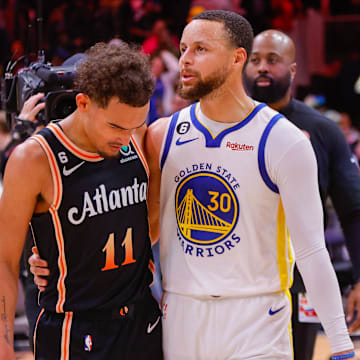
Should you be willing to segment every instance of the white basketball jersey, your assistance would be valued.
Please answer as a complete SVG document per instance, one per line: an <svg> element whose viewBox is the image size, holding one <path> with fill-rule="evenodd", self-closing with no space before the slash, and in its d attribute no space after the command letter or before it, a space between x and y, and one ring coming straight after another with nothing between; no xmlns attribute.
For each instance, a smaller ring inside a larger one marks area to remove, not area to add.
<svg viewBox="0 0 360 360"><path fill-rule="evenodd" d="M246 118L226 128L215 136L198 118L199 102L173 115L165 135L159 160L162 173L161 188L161 224L160 254L164 290L171 292L198 297L217 296L248 296L270 293L288 289L291 285L294 259L282 204L276 182L278 160L299 139L303 140L304 135L285 118L264 104L257 104Z"/></svg>

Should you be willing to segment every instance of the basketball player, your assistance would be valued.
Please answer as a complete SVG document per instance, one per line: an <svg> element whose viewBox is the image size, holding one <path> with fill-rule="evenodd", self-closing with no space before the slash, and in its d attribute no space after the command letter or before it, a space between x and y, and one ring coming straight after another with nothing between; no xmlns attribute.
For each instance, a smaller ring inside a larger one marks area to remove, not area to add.
<svg viewBox="0 0 360 360"><path fill-rule="evenodd" d="M97 43L77 68L76 85L80 92L76 97L77 108L73 114L58 122L51 123L37 134L16 148L10 158L5 172L4 189L0 202L0 293L1 297L0 358L4 360L14 359L13 344L13 324L16 299L19 261L29 223L40 256L47 261L51 274L48 278L48 286L40 299L42 308L35 332L35 359L162 359L160 310L149 289L152 278L153 264L148 230L146 197L148 184L148 168L144 160L142 147L145 128L144 123L154 86L147 58L126 45L120 47Z"/></svg>
<svg viewBox="0 0 360 360"><path fill-rule="evenodd" d="M353 357L353 346L348 336L337 282L325 247L322 226L322 209L317 185L315 157L309 141L304 134L279 114L265 105L255 102L246 95L241 79L242 72L252 45L252 28L244 18L234 13L221 11L208 11L195 16L184 30L180 47L181 95L188 99L201 101L167 118L158 120L147 131L146 146L150 171L149 208L152 236L157 239L160 218L160 252L165 294L162 307L164 332L163 349L166 359L288 359L292 358L290 286L295 253L310 296L318 312L330 341L335 360Z"/></svg>
<svg viewBox="0 0 360 360"><path fill-rule="evenodd" d="M355 282L354 288L348 297L347 314L348 321L355 319L349 328L349 332L356 331L360 326L360 247L359 237L360 229L360 178L358 168L351 160L351 153L344 137L339 127L320 113L312 109L303 103L292 98L291 83L296 74L295 51L295 46L292 40L284 33L274 30L268 30L261 33L254 38L253 50L244 72L244 77L249 93L254 99L265 102L272 108L282 113L293 123L308 134L316 155L318 170L318 179L322 204L325 209L326 196L330 195L342 225L353 264L353 270ZM294 308L292 322L293 326L295 359L312 359L318 323L299 323L298 293L306 291L297 270L295 271L294 284L291 289ZM353 312L357 308L357 317Z"/></svg>
<svg viewBox="0 0 360 360"><path fill-rule="evenodd" d="M223 11L207 11L198 15L185 27L180 44L180 94L187 99L200 101L166 119L160 119L147 129L146 143L150 172L149 210L152 232L160 218L160 256L165 294L163 300L163 349L166 359L292 359L291 318L291 299L289 291L292 281L292 269L295 257L312 301L318 313L330 342L334 359L346 359L354 356L353 347L347 331L337 280L324 244L322 210L317 182L316 161L310 142L304 134L283 116L264 104L256 102L246 95L241 79L243 70L252 47L252 30L250 24L240 15Z"/></svg>

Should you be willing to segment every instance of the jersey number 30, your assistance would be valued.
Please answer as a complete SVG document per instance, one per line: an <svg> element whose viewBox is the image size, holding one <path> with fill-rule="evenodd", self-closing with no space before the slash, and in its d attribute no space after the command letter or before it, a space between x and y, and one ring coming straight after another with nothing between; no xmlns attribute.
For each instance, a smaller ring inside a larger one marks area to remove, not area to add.
<svg viewBox="0 0 360 360"><path fill-rule="evenodd" d="M115 264L115 237L113 232L109 236L106 244L102 250L106 254L105 265L101 270L104 271L115 269L119 267L119 265ZM137 261L133 257L133 251L132 232L132 228L128 228L124 239L121 246L125 248L125 258L121 265L124 266L128 264L134 263Z"/></svg>

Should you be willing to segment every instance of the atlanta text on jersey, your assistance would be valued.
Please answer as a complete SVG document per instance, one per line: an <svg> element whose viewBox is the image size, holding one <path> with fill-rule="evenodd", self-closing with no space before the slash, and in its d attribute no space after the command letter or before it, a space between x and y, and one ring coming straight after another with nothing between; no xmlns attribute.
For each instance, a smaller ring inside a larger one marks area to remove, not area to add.
<svg viewBox="0 0 360 360"><path fill-rule="evenodd" d="M95 189L94 195L92 195L86 191L83 195L83 203L82 210L75 206L70 208L68 211L68 218L71 223L75 225L79 225L84 221L86 217L91 217L125 207L127 207L142 202L146 201L147 189L147 183L143 182L139 185L137 178L133 178L133 184L109 191L103 183ZM78 216L81 211L81 215L79 218Z"/></svg>

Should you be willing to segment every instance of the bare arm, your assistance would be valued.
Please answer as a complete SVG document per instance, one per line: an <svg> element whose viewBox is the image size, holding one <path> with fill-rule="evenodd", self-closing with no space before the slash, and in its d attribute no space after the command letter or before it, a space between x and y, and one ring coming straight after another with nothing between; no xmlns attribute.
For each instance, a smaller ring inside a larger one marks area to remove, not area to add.
<svg viewBox="0 0 360 360"><path fill-rule="evenodd" d="M170 118L163 118L154 122L147 130L145 141L145 150L146 156L150 170L149 188L148 195L148 207L149 215L150 235L153 244L159 239L160 231L159 225L160 209L160 185L161 181L160 158L161 147L169 119Z"/></svg>
<svg viewBox="0 0 360 360"><path fill-rule="evenodd" d="M14 359L13 344L14 319L17 295L17 287L19 268L19 263L30 219L38 202L38 198L42 191L44 172L46 175L46 160L45 155L38 144L31 140L18 146L13 152L8 162L6 169L3 183L4 187L0 202L0 310L1 314L0 331L0 358L5 360L10 359Z"/></svg>

